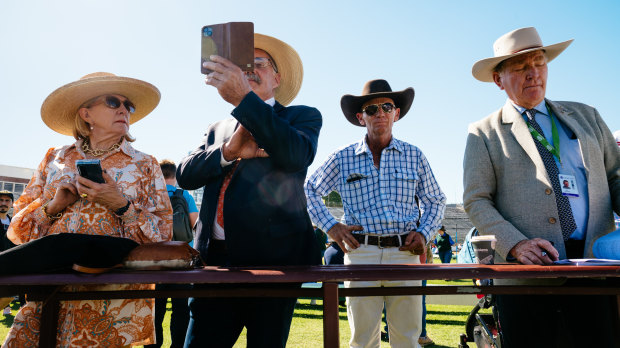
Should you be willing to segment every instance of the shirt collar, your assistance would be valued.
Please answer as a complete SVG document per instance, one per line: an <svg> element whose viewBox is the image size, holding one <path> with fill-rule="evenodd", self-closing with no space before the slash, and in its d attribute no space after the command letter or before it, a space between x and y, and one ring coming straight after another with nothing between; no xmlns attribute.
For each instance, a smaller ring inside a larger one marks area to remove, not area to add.
<svg viewBox="0 0 620 348"><path fill-rule="evenodd" d="M131 157L133 157L135 154L135 149L132 147L130 142L123 138L120 148L121 151L127 155Z"/></svg>
<svg viewBox="0 0 620 348"><path fill-rule="evenodd" d="M538 112L548 116L548 114L544 98L543 101L533 108ZM511 100L510 101L511 103L520 114L523 114L527 109L523 107L518 105Z"/></svg>
<svg viewBox="0 0 620 348"><path fill-rule="evenodd" d="M273 97L265 101L264 102L273 107L275 106L275 97Z"/></svg>
<svg viewBox="0 0 620 348"><path fill-rule="evenodd" d="M366 153L370 155L372 155L367 143L367 136L363 136L365 137L359 142L355 148L355 155L359 156L360 155ZM398 151L402 153L403 151L403 146L400 141L392 136L392 138L389 144L384 150L391 150L393 149Z"/></svg>
<svg viewBox="0 0 620 348"><path fill-rule="evenodd" d="M77 151L84 159L86 157L82 149L83 139L80 139L71 145L60 151L58 155L59 159L63 159L69 153L73 151ZM135 150L126 139L123 138L122 142L119 149L118 152L122 152L128 156L132 158L135 154ZM113 152L105 155L100 158L101 159L105 158L117 152L117 150Z"/></svg>

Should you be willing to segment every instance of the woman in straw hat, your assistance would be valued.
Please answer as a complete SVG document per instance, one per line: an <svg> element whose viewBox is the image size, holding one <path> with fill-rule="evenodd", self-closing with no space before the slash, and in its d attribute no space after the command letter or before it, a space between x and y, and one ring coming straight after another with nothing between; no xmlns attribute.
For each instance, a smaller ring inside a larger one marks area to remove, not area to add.
<svg viewBox="0 0 620 348"><path fill-rule="evenodd" d="M155 86L140 80L103 73L94 73L59 88L50 94L42 105L41 116L46 125L58 133L75 136L76 143L49 150L33 176L23 194L15 203L15 214L7 236L17 245L48 235L63 233L102 235L129 238L141 244L171 239L172 211L165 184L158 162L154 157L135 150L130 144L134 140L129 133L129 125L148 115L159 103L160 93ZM154 343L152 300L143 299L127 300L94 300L62 302L57 335L57 347L80 346L119 347ZM41 302L28 302L17 315L2 347L34 347L38 345ZM105 183L100 184L78 175L75 162L82 159L100 159ZM103 286L67 286L66 291L114 290L121 289L151 289L152 285L111 284Z"/></svg>

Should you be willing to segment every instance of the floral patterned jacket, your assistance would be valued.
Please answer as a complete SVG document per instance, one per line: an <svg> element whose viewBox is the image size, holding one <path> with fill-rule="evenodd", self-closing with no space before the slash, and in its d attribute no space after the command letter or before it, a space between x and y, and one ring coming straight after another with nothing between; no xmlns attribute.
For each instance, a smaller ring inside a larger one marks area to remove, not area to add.
<svg viewBox="0 0 620 348"><path fill-rule="evenodd" d="M135 150L125 139L118 149L100 157L102 167L116 182L123 195L132 202L128 211L119 218L111 211L102 205L80 198L64 210L61 218L51 222L41 209L42 205L51 200L61 182L73 180L77 174L75 160L86 158L81 149L82 140L71 145L50 149L36 171L21 197L14 204L15 215L11 223L7 236L13 243L20 244L48 235L62 233L73 233L116 236L131 239L141 244L169 240L172 235L172 210L164 179L157 161L154 157ZM154 343L153 299L109 300L62 301L58 331L57 347L98 346L115 347L119 346ZM41 302L28 302L19 312L2 347L38 347L38 337ZM103 286L67 286L65 291L81 291L123 289L151 289L153 284L134 285L122 284L110 284Z"/></svg>

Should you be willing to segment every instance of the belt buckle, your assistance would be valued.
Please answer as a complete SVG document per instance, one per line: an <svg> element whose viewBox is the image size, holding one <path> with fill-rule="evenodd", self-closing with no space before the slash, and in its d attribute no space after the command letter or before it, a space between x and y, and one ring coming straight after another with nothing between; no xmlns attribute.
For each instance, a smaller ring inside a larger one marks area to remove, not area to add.
<svg viewBox="0 0 620 348"><path fill-rule="evenodd" d="M381 249L386 248L381 245L381 241L383 237L381 236L377 236L377 245L379 249Z"/></svg>

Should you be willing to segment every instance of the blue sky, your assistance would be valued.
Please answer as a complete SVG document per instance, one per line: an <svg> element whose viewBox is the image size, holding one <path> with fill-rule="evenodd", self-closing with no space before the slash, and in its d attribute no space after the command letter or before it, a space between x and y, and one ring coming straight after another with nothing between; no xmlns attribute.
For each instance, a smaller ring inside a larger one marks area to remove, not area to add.
<svg viewBox="0 0 620 348"><path fill-rule="evenodd" d="M620 26L617 20L620 10L618 1L332 1L264 1L58 0L53 1L1 0L0 5L0 102L3 152L0 156L0 164L35 168L49 147L72 143L72 138L56 134L44 125L40 117L41 102L55 89L91 72L104 71L145 80L157 86L163 95L160 104L151 115L132 126L131 132L137 139L135 147L156 157L178 161L197 146L208 124L229 116L232 107L221 99L214 88L206 85L199 69L200 30L203 25L233 21L253 21L257 32L277 37L295 47L304 62L304 82L294 103L317 107L324 116L318 151L312 171L336 148L361 139L366 130L347 123L339 108L342 94L360 94L363 84L370 79L385 78L396 91L412 86L417 91L412 108L405 118L395 124L394 135L419 147L427 156L439 183L451 203L462 202L462 161L468 124L484 117L504 104L506 97L494 84L478 82L470 75L473 62L492 55L492 43L502 34L520 27L535 26L546 45L574 38L575 42L549 65L547 97L553 100L573 100L595 106L612 131L620 129L620 113L613 105L619 94L618 85L620 74L618 66Z"/></svg>

